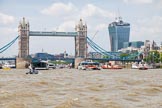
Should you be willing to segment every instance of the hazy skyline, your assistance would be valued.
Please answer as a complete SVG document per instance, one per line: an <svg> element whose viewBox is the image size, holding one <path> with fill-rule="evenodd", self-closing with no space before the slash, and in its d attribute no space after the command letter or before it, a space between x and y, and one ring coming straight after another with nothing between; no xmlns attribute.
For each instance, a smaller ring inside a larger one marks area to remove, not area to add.
<svg viewBox="0 0 162 108"><path fill-rule="evenodd" d="M24 16L28 22L29 20L30 26L30 30L33 31L39 30L40 31L75 31L74 29L80 18L87 24L88 30L88 37L92 38L97 31L97 33L93 41L105 49L110 51L110 45L108 29L108 24L114 21L116 16L122 16L123 21L127 22L131 24L130 37L130 41L137 41L141 40L142 41L149 40L153 41L154 39L159 45L162 39L162 0L101 0L103 1L95 0L84 0L80 1L76 0L50 0L46 1L42 0L0 0L0 48L2 47L13 39L18 35L18 26L20 19L21 21ZM74 54L74 38L68 37L64 38L60 37L30 37L30 54L33 53L44 51L49 53L54 54L60 53L65 51L70 54ZM3 53L0 53L0 56L10 56L18 54L18 40L17 42L8 49L8 50ZM88 51L93 51L90 47Z"/></svg>

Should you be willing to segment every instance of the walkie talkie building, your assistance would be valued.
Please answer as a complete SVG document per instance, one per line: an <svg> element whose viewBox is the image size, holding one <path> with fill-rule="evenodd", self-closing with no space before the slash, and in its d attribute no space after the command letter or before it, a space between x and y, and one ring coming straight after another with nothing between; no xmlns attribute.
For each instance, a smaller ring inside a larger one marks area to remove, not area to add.
<svg viewBox="0 0 162 108"><path fill-rule="evenodd" d="M111 25L110 23L108 27L110 40L111 51L114 51L115 52L122 48L123 48L123 43L125 42L129 42L130 28L130 24L122 21L121 17L117 18L116 17L116 21L111 23Z"/></svg>

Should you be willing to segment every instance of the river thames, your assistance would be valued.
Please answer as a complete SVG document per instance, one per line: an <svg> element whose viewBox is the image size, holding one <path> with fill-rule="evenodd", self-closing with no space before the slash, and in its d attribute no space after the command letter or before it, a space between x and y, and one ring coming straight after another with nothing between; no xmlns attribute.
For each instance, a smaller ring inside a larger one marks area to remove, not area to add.
<svg viewBox="0 0 162 108"><path fill-rule="evenodd" d="M132 69L110 70L100 70L88 71L73 69L62 69L40 70L38 74L24 74L29 71L26 69L18 69L4 70L0 69L0 108L162 108L162 70L158 69L140 70Z"/></svg>

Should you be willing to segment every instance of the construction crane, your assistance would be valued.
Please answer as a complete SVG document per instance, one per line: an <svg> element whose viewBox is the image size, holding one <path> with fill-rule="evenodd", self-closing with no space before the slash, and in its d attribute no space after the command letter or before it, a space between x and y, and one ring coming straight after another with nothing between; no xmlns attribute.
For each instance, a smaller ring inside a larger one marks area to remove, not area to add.
<svg viewBox="0 0 162 108"><path fill-rule="evenodd" d="M93 36L91 40L93 40L94 39L96 35L99 31L97 30ZM87 47L88 49L88 44ZM90 52L91 52L91 51L90 50Z"/></svg>
<svg viewBox="0 0 162 108"><path fill-rule="evenodd" d="M93 40L96 35L99 31L97 30L91 40Z"/></svg>

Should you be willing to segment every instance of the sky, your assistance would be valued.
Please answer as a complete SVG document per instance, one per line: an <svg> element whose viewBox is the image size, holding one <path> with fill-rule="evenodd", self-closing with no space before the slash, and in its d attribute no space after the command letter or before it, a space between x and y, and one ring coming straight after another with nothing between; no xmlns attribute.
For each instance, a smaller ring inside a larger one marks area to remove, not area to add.
<svg viewBox="0 0 162 108"><path fill-rule="evenodd" d="M8 43L18 36L18 26L23 17L29 22L31 31L50 31L75 32L75 25L79 22L80 18L87 24L88 31L87 36L92 39L93 37L93 41L103 48L108 51L110 50L110 43L109 39L108 26L111 22L115 21L115 17L121 16L124 22L128 22L131 26L130 31L130 41L143 41L147 40L154 41L159 45L162 40L162 0L0 0L0 48L1 48ZM30 46L30 55L39 52L46 52L52 54L56 54L63 53L65 50L69 55L74 55L74 38L70 37L30 37L29 48ZM0 53L0 57L10 57L18 55L18 41L16 41L9 49L2 53ZM89 46L87 51L93 51Z"/></svg>

